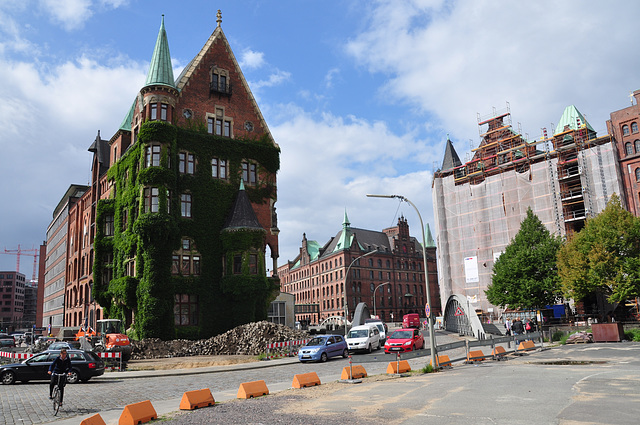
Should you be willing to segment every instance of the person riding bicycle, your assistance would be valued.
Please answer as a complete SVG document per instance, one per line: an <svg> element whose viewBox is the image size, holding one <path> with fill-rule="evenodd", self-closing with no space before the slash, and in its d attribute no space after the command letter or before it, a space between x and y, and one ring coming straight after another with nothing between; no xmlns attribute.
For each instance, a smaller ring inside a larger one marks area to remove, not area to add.
<svg viewBox="0 0 640 425"><path fill-rule="evenodd" d="M71 369L71 363L70 359L67 354L67 350L63 347L60 351L60 355L56 358L50 366L48 372L51 376L50 387L50 392L49 399L52 399L53 390L57 382L59 387L60 393L60 406L62 406L63 399L64 393L64 386L66 382L66 375ZM60 382L57 381L58 377L54 374L60 374L63 376L59 376Z"/></svg>

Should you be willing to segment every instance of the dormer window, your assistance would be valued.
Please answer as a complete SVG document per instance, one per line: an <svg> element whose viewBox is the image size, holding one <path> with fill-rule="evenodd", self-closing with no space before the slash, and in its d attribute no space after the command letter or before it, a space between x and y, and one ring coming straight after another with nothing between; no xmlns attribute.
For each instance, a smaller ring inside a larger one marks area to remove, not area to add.
<svg viewBox="0 0 640 425"><path fill-rule="evenodd" d="M150 103L150 120L158 120L167 121L168 117L168 104L164 103ZM161 111L158 113L158 109ZM160 105L160 107L157 106Z"/></svg>
<svg viewBox="0 0 640 425"><path fill-rule="evenodd" d="M212 70L211 77L210 92L230 96L232 93L232 88L229 77L229 72L226 70L214 67Z"/></svg>

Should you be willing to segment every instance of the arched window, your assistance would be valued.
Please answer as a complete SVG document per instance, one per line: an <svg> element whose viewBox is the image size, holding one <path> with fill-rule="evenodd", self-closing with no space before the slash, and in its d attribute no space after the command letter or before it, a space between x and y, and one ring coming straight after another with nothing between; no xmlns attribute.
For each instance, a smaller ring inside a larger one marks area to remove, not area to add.
<svg viewBox="0 0 640 425"><path fill-rule="evenodd" d="M635 169L635 173L636 181L640 182L640 167Z"/></svg>
<svg viewBox="0 0 640 425"><path fill-rule="evenodd" d="M638 131L638 124L635 122L634 121L631 125L631 129L632 133L637 133Z"/></svg>
<svg viewBox="0 0 640 425"><path fill-rule="evenodd" d="M622 131L623 135L629 135L629 129L628 125L623 125L622 127Z"/></svg>
<svg viewBox="0 0 640 425"><path fill-rule="evenodd" d="M640 140L635 140L634 143L635 147L635 151L636 153L640 153Z"/></svg>
<svg viewBox="0 0 640 425"><path fill-rule="evenodd" d="M633 145L629 142L628 141L625 145L625 149L626 155L633 155L634 151Z"/></svg>

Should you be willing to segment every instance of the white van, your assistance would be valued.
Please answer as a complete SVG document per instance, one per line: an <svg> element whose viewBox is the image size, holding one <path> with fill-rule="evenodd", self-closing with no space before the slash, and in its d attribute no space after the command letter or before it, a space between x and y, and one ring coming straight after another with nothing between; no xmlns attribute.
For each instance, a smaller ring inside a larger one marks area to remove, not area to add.
<svg viewBox="0 0 640 425"><path fill-rule="evenodd" d="M346 340L350 352L357 351L366 351L370 354L373 349L377 350L381 348L380 336L380 332L375 324L364 324L366 325L355 326L350 329L347 335Z"/></svg>

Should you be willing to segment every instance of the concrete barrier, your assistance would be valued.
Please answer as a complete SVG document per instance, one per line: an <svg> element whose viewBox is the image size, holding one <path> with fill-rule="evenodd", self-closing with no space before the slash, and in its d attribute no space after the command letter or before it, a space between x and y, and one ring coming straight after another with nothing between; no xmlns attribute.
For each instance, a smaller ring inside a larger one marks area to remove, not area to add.
<svg viewBox="0 0 640 425"><path fill-rule="evenodd" d="M500 360L506 356L506 350L501 346L496 346L492 351L491 355L492 355L494 359L499 360Z"/></svg>
<svg viewBox="0 0 640 425"><path fill-rule="evenodd" d="M191 410L203 407L211 406L215 404L215 401L210 391L207 387L207 389L188 391L184 393L179 406L180 410Z"/></svg>
<svg viewBox="0 0 640 425"><path fill-rule="evenodd" d="M452 367L452 363L448 355L437 355L437 360L439 367ZM431 362L431 360L429 364L433 366Z"/></svg>
<svg viewBox="0 0 640 425"><path fill-rule="evenodd" d="M101 414L96 414L86 419L85 419L80 422L80 425L106 425L105 421L104 421L100 415Z"/></svg>
<svg viewBox="0 0 640 425"><path fill-rule="evenodd" d="M304 387L320 385L321 382L316 372L309 372L311 373L299 374L294 375L292 385L293 388L302 388Z"/></svg>
<svg viewBox="0 0 640 425"><path fill-rule="evenodd" d="M485 360L486 356L484 354L481 350L470 350L467 356L467 362L480 361L481 361Z"/></svg>
<svg viewBox="0 0 640 425"><path fill-rule="evenodd" d="M237 394L237 398L245 399L252 398L269 394L269 391L264 380L256 381L241 383Z"/></svg>
<svg viewBox="0 0 640 425"><path fill-rule="evenodd" d="M358 379L367 377L367 373L364 367L360 365L354 365L350 367L348 366L343 368L341 376L341 380L354 379Z"/></svg>
<svg viewBox="0 0 640 425"><path fill-rule="evenodd" d="M150 401L151 400L147 400L137 403L126 405L119 419L119 425L136 425L148 422L154 419L157 419L157 414Z"/></svg>
<svg viewBox="0 0 640 425"><path fill-rule="evenodd" d="M407 360L402 360L398 362L396 361L389 362L386 372L388 374L398 374L407 372L411 371L411 368Z"/></svg>
<svg viewBox="0 0 640 425"><path fill-rule="evenodd" d="M535 343L531 340L527 340L520 342L520 344L518 346L517 351L526 351L535 349Z"/></svg>

